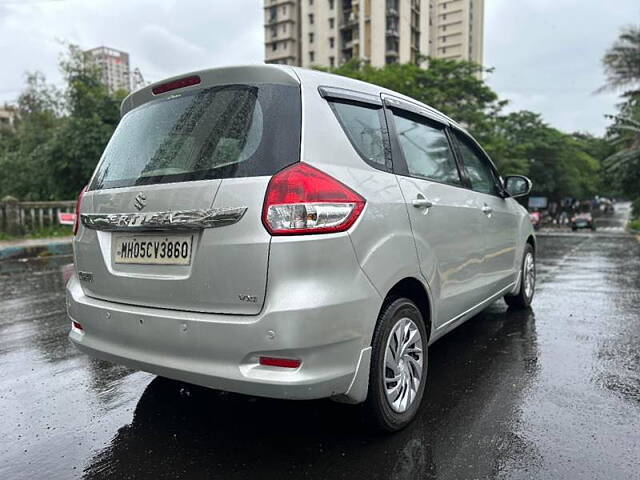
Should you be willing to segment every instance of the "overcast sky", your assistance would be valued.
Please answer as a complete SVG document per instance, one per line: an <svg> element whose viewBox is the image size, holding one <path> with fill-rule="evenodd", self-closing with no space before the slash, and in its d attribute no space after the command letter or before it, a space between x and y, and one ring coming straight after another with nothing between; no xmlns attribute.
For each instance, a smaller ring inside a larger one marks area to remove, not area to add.
<svg viewBox="0 0 640 480"><path fill-rule="evenodd" d="M263 62L262 0L0 0L0 51L3 57L0 72L0 102L14 100L22 88L25 71L41 70L51 82L60 82L57 66L61 40L78 44L84 49L104 45L130 52L132 67L139 67L147 80L155 81L171 75L213 66ZM640 1L634 0L485 0L485 65L496 69L487 80L501 97L511 99L511 110L528 109L541 113L547 122L566 131L589 131L600 135L608 123L603 114L615 112L616 94L592 94L603 82L600 58L617 36L621 26L640 23Z"/></svg>

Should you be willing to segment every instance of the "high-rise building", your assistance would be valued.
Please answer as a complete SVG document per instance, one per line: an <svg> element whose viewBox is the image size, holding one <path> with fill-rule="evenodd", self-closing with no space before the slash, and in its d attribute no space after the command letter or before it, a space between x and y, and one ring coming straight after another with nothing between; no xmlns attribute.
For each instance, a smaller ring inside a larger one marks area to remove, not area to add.
<svg viewBox="0 0 640 480"><path fill-rule="evenodd" d="M85 51L87 58L100 68L102 81L112 93L117 90L131 91L131 83L129 59L129 54L112 48L102 46Z"/></svg>
<svg viewBox="0 0 640 480"><path fill-rule="evenodd" d="M292 65L300 65L300 0L265 0L264 6L265 20L265 62Z"/></svg>
<svg viewBox="0 0 640 480"><path fill-rule="evenodd" d="M431 21L430 38L430 56L437 58L461 60L469 60L481 65L483 64L484 10L484 0L430 0Z"/></svg>
<svg viewBox="0 0 640 480"><path fill-rule="evenodd" d="M359 58L377 67L390 63L417 62L421 56L467 60L482 63L484 0L264 0L265 24L265 62L286 64L308 67L314 65L329 67L338 66L353 58Z"/></svg>

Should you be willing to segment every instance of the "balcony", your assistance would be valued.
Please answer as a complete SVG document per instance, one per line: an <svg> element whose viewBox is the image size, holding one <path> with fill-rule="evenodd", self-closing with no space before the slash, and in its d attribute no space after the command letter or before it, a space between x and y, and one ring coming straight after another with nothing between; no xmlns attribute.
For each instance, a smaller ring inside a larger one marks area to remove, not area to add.
<svg viewBox="0 0 640 480"><path fill-rule="evenodd" d="M341 20L340 24L340 28L343 29L351 28L359 24L359 16L352 11L350 12L345 12Z"/></svg>
<svg viewBox="0 0 640 480"><path fill-rule="evenodd" d="M390 28L385 31L386 38L387 37L394 37L399 38L399 30L398 32L397 28Z"/></svg>
<svg viewBox="0 0 640 480"><path fill-rule="evenodd" d="M264 26L269 26L278 24L284 22L295 22L297 19L294 8L287 8L286 12L282 14L282 11L278 10L274 11L276 12L268 11L265 15L265 21Z"/></svg>
<svg viewBox="0 0 640 480"><path fill-rule="evenodd" d="M345 41L342 48L345 49L351 49L359 45L359 39L360 38L356 37L349 40Z"/></svg>

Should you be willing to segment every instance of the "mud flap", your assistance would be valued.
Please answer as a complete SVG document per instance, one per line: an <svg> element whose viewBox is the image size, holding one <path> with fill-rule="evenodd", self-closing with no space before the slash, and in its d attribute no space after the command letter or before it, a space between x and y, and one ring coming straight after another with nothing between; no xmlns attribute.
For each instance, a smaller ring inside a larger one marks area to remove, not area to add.
<svg viewBox="0 0 640 480"><path fill-rule="evenodd" d="M358 404L363 402L366 400L368 391L370 367L372 347L367 347L361 351L355 374L347 391L343 394L330 398L337 402L351 404Z"/></svg>

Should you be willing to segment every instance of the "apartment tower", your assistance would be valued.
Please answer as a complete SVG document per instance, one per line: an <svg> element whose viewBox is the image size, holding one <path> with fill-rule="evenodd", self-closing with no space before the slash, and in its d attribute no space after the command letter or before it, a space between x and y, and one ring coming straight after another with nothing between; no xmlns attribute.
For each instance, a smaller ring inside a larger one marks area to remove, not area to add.
<svg viewBox="0 0 640 480"><path fill-rule="evenodd" d="M120 90L131 91L131 84L129 60L129 54L112 48L102 46L85 51L85 54L89 61L98 66L101 71L101 78L104 85L106 85L110 92Z"/></svg>
<svg viewBox="0 0 640 480"><path fill-rule="evenodd" d="M430 0L430 56L437 58L460 60L469 60L481 65L483 64L484 11L484 0Z"/></svg>
<svg viewBox="0 0 640 480"><path fill-rule="evenodd" d="M265 24L265 62L309 67L313 65L332 67L338 66L354 58L358 58L376 67L391 63L417 62L421 56L482 61L483 21L484 0L264 0Z"/></svg>

